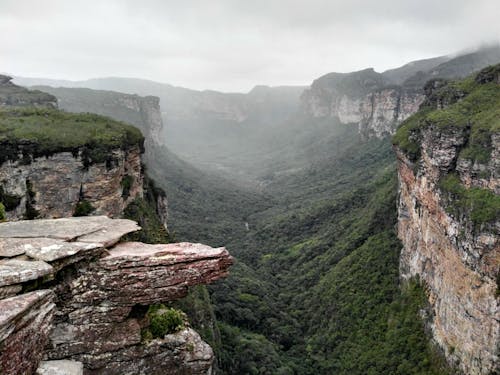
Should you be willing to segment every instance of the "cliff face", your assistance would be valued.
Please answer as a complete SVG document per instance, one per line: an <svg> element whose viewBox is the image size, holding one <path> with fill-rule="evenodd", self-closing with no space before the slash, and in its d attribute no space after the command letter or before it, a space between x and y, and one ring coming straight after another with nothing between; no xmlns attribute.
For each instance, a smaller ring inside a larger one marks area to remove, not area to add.
<svg viewBox="0 0 500 375"><path fill-rule="evenodd" d="M434 85L435 89L428 98L424 109L401 126L395 138L400 188L398 234L404 245L400 261L400 269L402 280L418 276L427 287L429 302L432 310L431 323L433 338L443 350L448 361L459 368L464 374L491 374L499 370L500 318L498 291L498 280L500 261L499 233L500 229L500 177L499 170L500 135L494 121L498 119L500 104L499 70L497 66L465 81L442 86Z"/></svg>
<svg viewBox="0 0 500 375"><path fill-rule="evenodd" d="M491 64L499 63L500 59L500 48L493 47L453 58L443 57L415 62L396 69L389 70L383 73L378 73L370 69L345 74L337 73L328 74L315 80L309 89L304 91L302 98L302 107L306 114L318 118L330 117L336 119L343 124L357 124L362 135L369 137L373 136L381 138L395 133L396 127L413 114L417 112L425 97L424 86L428 80L436 78L460 78Z"/></svg>
<svg viewBox="0 0 500 375"><path fill-rule="evenodd" d="M125 207L137 197L142 197L143 191L143 175L141 165L141 149L137 146L129 149L116 149L111 151L109 155L111 161L86 165L83 148L76 151L56 153L47 157L36 157L30 156L31 162L27 163L25 157L20 157L16 160L8 160L0 165L0 182L3 196L8 198L7 213L7 220L18 220L28 216L47 218L68 217L78 213L78 206L85 202L91 205L93 214L117 217L121 215ZM20 146L19 154L29 155L22 148L29 148L30 143Z"/></svg>
<svg viewBox="0 0 500 375"><path fill-rule="evenodd" d="M397 125L417 111L424 98L423 93L407 90L400 87L384 87L388 82L384 80L382 76L371 69L344 75L336 74L338 78L329 85L325 85L321 78L315 81L309 90L305 91L302 97L304 109L310 115L314 117L328 117L337 118L341 123L346 124L354 123L358 125L360 133L367 136L375 136L380 138L392 133Z"/></svg>
<svg viewBox="0 0 500 375"><path fill-rule="evenodd" d="M12 84L9 79L0 80L0 98L11 97L14 90L17 94L17 101L11 99L0 106L0 201L5 205L7 220L18 220L22 218L49 218L88 214L107 215L113 217L119 216L130 202L143 195L143 175L141 161L144 140L140 132L129 125L91 114L71 114L54 109L56 98L49 94L28 90Z"/></svg>
<svg viewBox="0 0 500 375"><path fill-rule="evenodd" d="M156 149L165 145L166 139L158 97L150 96L144 97L110 91L101 91L82 88L55 88L47 86L39 86L39 88L54 95L57 99L59 107L66 111L78 113L95 113L132 124L140 130L144 136L145 153L142 157L143 162L148 168L151 162L157 158ZM122 212L123 208L137 196L143 196L140 188L142 181L142 175L137 167L141 165L139 155L134 150L130 150L118 159L123 160L118 167L118 172L111 176L100 173L94 173L87 178L90 182L96 176L110 186L110 192L116 192L120 195L120 186L116 186L116 181L120 182L124 178L134 182L133 187L128 191L129 197L123 200L123 205L117 197L113 200L115 209L118 213ZM164 227L167 228L168 209L168 201L165 193L159 188L155 186L150 189L155 196L156 212ZM109 211L102 210L95 213L110 215ZM129 170L140 173L128 173Z"/></svg>
<svg viewBox="0 0 500 375"><path fill-rule="evenodd" d="M0 303L0 369L2 373L15 374L34 373L41 359L49 360L41 367L60 366L65 364L54 360L82 361L85 374L210 374L213 358L212 350L187 323L161 335L145 336L152 321L149 305L173 301L186 295L189 286L209 283L226 275L232 259L224 248L214 249L204 245L184 243L165 245L148 245L136 242L126 242L115 245L123 235L140 229L133 221L91 217L11 222L0 224L0 286L2 293Z"/></svg>
<svg viewBox="0 0 500 375"><path fill-rule="evenodd" d="M383 137L394 132L397 125L417 111L424 98L423 94L414 90L408 90L398 86L390 86L390 82L381 74L377 73L372 69L346 74L332 73L313 82L310 89L305 91L302 97L304 111L313 117L328 117L337 118L341 123L346 124L354 123L358 125L360 133L367 136Z"/></svg>

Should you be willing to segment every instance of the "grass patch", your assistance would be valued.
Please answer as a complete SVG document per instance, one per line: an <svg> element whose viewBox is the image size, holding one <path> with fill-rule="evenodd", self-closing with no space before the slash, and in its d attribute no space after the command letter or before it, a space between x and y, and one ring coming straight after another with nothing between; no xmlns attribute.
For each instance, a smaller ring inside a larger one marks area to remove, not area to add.
<svg viewBox="0 0 500 375"><path fill-rule="evenodd" d="M475 187L467 188L462 184L458 176L452 173L445 176L440 182L440 188L447 196L450 203L446 205L445 209L450 214L459 217L461 213L467 214L476 225L492 222L500 219L500 197L488 189Z"/></svg>
<svg viewBox="0 0 500 375"><path fill-rule="evenodd" d="M69 113L53 109L29 108L0 109L0 164L8 160L16 160L22 157L28 164L31 157L49 156L58 152L69 151L77 155L80 149L88 164L106 161L109 157L110 150L119 148L126 149L133 146L143 147L143 136L139 130L129 125L106 117L88 113L77 114Z"/></svg>

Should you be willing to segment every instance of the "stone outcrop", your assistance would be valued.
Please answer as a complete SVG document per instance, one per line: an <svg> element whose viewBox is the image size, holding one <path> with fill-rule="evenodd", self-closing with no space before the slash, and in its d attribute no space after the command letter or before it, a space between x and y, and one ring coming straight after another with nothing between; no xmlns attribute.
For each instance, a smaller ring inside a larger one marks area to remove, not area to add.
<svg viewBox="0 0 500 375"><path fill-rule="evenodd" d="M114 217L118 217L126 206L137 197L141 197L143 193L143 176L141 164L141 150L138 146L127 149L115 149L109 154L111 162L103 162L87 165L83 147L75 152L60 152L50 156L34 157L28 164L22 156L16 160L8 160L0 165L0 182L1 194L9 197L9 201L16 202L7 207L7 220L18 220L27 216L29 207L36 212L36 217L45 218L52 218L74 216L79 202L86 201L93 209L93 214ZM20 153L24 152L21 146Z"/></svg>
<svg viewBox="0 0 500 375"><path fill-rule="evenodd" d="M169 302L185 296L190 286L209 283L227 275L232 259L224 248L215 249L204 245L185 243L162 245L148 245L137 242L118 242L123 235L140 229L133 221L96 216L88 217L9 222L0 224L0 291L4 291L0 301L0 372L8 374L32 374L38 368L38 374L79 374L83 365L83 374L210 374L214 357L211 349L188 324L178 332L146 340L141 333L149 326L147 312L150 305Z"/></svg>
<svg viewBox="0 0 500 375"><path fill-rule="evenodd" d="M331 73L314 81L310 89L305 91L302 96L302 102L305 112L311 116L321 118L328 117L335 118L342 124L357 124L361 134L368 136L375 136L380 138L393 133L397 125L417 111L424 98L423 92L406 89L400 86L392 86L381 73L376 73L372 68L362 71L345 74Z"/></svg>
<svg viewBox="0 0 500 375"><path fill-rule="evenodd" d="M472 217L470 209L462 207L464 198L457 197L456 193L451 193L444 188L443 181L452 178L456 190L475 189L484 196L500 195L500 135L494 131L488 134L491 151L488 160L480 161L463 157L461 151L470 144L470 128L457 126L439 126L428 123L413 140L418 143L418 158L406 151L403 147L395 146L398 163L398 171L400 186L398 233L403 245L400 262L400 272L402 280L417 277L426 285L432 314L430 323L433 338L443 351L448 361L464 374L491 374L499 372L500 318L499 284L500 250L498 212L487 220ZM443 108L441 101L437 108Z"/></svg>

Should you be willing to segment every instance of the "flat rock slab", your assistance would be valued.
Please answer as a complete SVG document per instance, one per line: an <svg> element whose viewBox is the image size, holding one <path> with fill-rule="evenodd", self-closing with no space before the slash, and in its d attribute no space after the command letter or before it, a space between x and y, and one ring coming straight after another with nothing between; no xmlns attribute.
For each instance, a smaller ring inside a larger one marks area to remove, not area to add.
<svg viewBox="0 0 500 375"><path fill-rule="evenodd" d="M85 251L103 247L103 245L98 243L97 244L80 242L67 242L63 240L48 238L0 238L0 257L11 257L25 254L34 259L49 262L62 258L71 256L81 251Z"/></svg>
<svg viewBox="0 0 500 375"><path fill-rule="evenodd" d="M50 238L68 241L73 241L77 240L81 242L101 243L105 246L110 246L116 243L125 234L140 230L140 228L134 221L123 219L111 219L105 216L90 216L86 217L81 217L54 219L31 220L0 223L0 238Z"/></svg>
<svg viewBox="0 0 500 375"><path fill-rule="evenodd" d="M77 240L81 242L96 243L102 243L104 247L109 247L115 245L121 238L123 236L129 233L135 232L141 229L136 222L130 220L124 219L110 219L105 217L108 221L102 227L97 230L87 234L77 237Z"/></svg>
<svg viewBox="0 0 500 375"><path fill-rule="evenodd" d="M29 261L13 259L0 262L0 287L8 285L12 285L21 283L32 280L35 280L41 277L51 274L53 271L53 267L42 261Z"/></svg>
<svg viewBox="0 0 500 375"><path fill-rule="evenodd" d="M61 240L51 239L32 239L25 252L27 256L39 260L50 262L63 258L72 256L82 251L88 251L104 247L99 243L73 242L66 242Z"/></svg>
<svg viewBox="0 0 500 375"><path fill-rule="evenodd" d="M103 263L112 262L119 259L132 262L146 259L149 261L159 260L163 264L173 263L190 262L205 259L229 257L227 250L223 247L217 248L213 248L209 246L197 243L188 243L158 244L154 245L137 242L125 242L119 244L109 251L109 255L101 260Z"/></svg>
<svg viewBox="0 0 500 375"><path fill-rule="evenodd" d="M50 361L42 361L36 373L38 375L83 375L83 364L80 362L68 360L54 360Z"/></svg>
<svg viewBox="0 0 500 375"><path fill-rule="evenodd" d="M15 238L0 238L0 257L15 257L24 254L26 250L27 245L31 244L32 240Z"/></svg>

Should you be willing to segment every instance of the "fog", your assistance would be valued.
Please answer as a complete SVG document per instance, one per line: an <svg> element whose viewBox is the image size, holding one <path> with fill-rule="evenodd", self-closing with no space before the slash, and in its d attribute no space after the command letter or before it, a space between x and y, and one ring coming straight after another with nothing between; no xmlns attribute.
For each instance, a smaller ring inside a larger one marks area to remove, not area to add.
<svg viewBox="0 0 500 375"><path fill-rule="evenodd" d="M0 0L1 71L16 75L79 80L93 77L114 76L140 77L191 88L246 92L257 84L280 85L308 85L314 78L331 71L345 72L372 66L379 71L398 66L412 60L451 53L483 43L500 40L499 3L495 0L402 1L398 0L365 1L311 0L234 1L229 0L207 1L123 1L119 0L74 2L59 0L34 1Z"/></svg>

